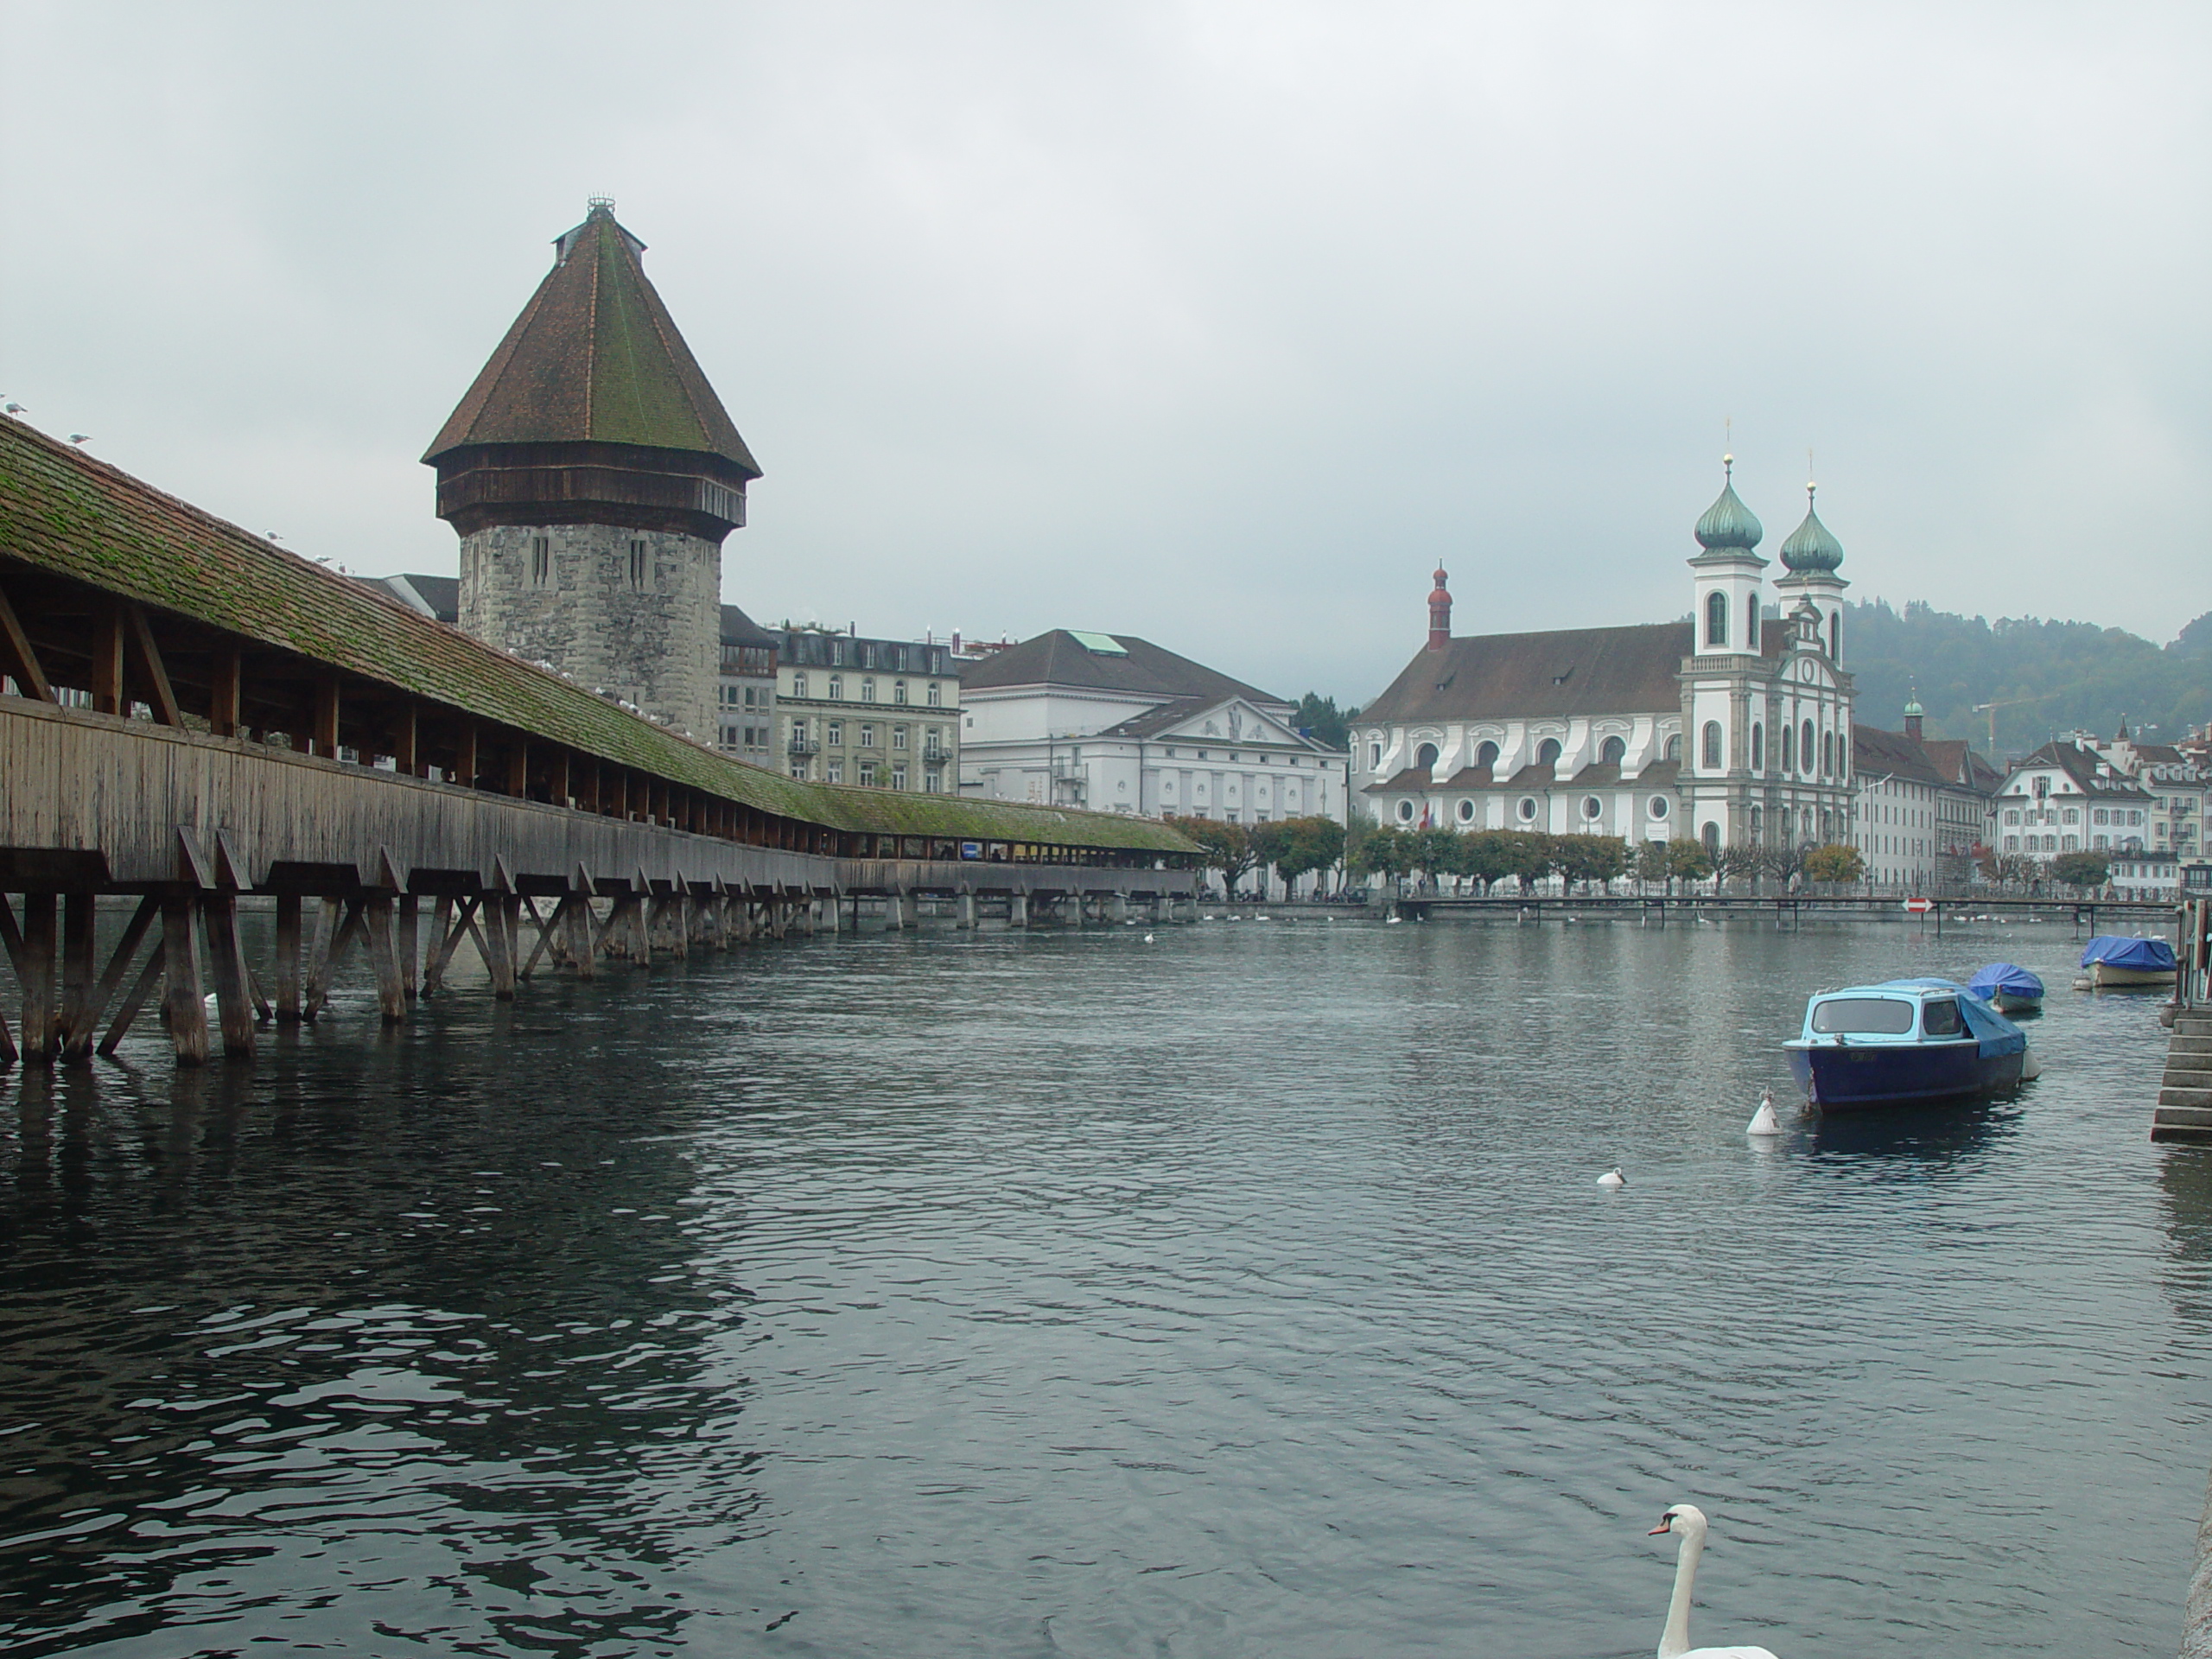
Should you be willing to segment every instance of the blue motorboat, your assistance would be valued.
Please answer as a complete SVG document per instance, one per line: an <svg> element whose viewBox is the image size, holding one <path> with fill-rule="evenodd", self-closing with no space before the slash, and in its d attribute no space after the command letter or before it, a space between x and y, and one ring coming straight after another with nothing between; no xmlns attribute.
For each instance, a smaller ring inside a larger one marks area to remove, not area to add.
<svg viewBox="0 0 2212 1659"><path fill-rule="evenodd" d="M1828 1112L1971 1098L2018 1084L2029 1062L2025 1033L1986 1001L1954 981L1930 977L1897 980L1819 993L1809 998L1800 1037L1784 1044L1793 1071L1812 1106Z"/></svg>
<svg viewBox="0 0 2212 1659"><path fill-rule="evenodd" d="M1993 963L1978 969L1967 982L1967 989L2005 1014L2040 1012L2046 988L2038 976L2018 965L2007 963Z"/></svg>
<svg viewBox="0 0 2212 1659"><path fill-rule="evenodd" d="M2080 963L2093 987L2167 986L2175 983L2177 976L2177 960L2172 944L2161 938L2101 936L2091 939L2083 952Z"/></svg>

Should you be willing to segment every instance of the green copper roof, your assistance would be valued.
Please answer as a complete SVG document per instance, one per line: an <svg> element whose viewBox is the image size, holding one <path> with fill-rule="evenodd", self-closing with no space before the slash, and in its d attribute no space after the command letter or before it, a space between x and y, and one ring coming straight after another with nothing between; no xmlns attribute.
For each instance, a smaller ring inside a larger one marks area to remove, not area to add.
<svg viewBox="0 0 2212 1659"><path fill-rule="evenodd" d="M583 223L557 239L557 260L424 455L427 462L458 447L488 444L599 442L714 454L733 464L749 480L761 472L641 267L642 244L617 222L608 204L595 203Z"/></svg>
<svg viewBox="0 0 2212 1659"><path fill-rule="evenodd" d="M1793 572L1832 572L1839 568L1845 556L1842 547L1819 518L1812 503L1813 492L1808 486L1808 507L1805 518L1783 543L1779 552L1783 564Z"/></svg>
<svg viewBox="0 0 2212 1659"><path fill-rule="evenodd" d="M1700 544L1709 551L1739 551L1748 553L1756 548L1764 535L1762 524L1732 490L1732 465L1726 463L1727 473L1722 493L1697 521L1694 533Z"/></svg>

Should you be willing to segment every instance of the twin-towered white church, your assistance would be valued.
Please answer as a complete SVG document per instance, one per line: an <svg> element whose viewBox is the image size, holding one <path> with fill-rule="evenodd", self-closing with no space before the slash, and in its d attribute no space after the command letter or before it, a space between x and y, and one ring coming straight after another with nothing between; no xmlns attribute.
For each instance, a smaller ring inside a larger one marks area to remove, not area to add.
<svg viewBox="0 0 2212 1659"><path fill-rule="evenodd" d="M1760 523L1732 490L1732 458L1724 458L1724 492L1696 524L1691 621L1454 639L1446 571L1435 572L1427 645L1359 717L1353 740L1351 789L1386 823L1607 834L1636 842L1696 836L1711 848L1851 841L1853 681L1843 670L1843 550L1811 507L1779 550L1786 573L1767 588Z"/></svg>

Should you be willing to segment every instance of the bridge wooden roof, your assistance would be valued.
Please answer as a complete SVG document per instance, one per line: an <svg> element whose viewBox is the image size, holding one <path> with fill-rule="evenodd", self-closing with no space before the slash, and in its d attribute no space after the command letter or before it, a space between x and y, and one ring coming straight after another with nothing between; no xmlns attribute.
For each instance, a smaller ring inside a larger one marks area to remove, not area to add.
<svg viewBox="0 0 2212 1659"><path fill-rule="evenodd" d="M515 658L388 595L226 522L19 421L0 418L0 558L60 576L557 745L781 817L853 833L930 836L1185 854L1197 849L1166 825L1135 817L804 782L728 757L633 715L564 677Z"/></svg>

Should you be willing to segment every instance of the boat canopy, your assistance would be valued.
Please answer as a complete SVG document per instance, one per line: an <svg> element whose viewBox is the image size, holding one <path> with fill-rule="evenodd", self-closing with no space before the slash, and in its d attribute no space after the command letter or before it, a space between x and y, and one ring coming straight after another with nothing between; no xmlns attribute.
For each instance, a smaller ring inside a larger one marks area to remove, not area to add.
<svg viewBox="0 0 2212 1659"><path fill-rule="evenodd" d="M2041 998L2045 993L2045 985L2037 975L2016 964L2006 963L1993 963L1978 969L1967 982L1967 988L1978 997L1987 1000L1999 994L2029 999Z"/></svg>
<svg viewBox="0 0 2212 1659"><path fill-rule="evenodd" d="M1895 980L1817 994L1808 1001L1801 1042L1891 1038L1903 1041L1950 1040L1969 1037L1980 1042L1984 1055L2010 1052L2026 1044L2024 1033L1967 987L1949 980L1930 976Z"/></svg>
<svg viewBox="0 0 2212 1659"><path fill-rule="evenodd" d="M2115 968L2158 972L2170 972L2177 970L2177 957L2171 944L2164 938L2101 936L2090 939L2082 954L2080 965L2088 968L2101 963Z"/></svg>

